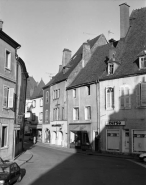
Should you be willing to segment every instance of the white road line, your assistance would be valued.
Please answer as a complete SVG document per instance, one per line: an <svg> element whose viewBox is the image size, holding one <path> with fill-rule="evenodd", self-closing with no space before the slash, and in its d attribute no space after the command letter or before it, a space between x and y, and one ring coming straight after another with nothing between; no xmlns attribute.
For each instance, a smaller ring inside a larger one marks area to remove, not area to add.
<svg viewBox="0 0 146 185"><path fill-rule="evenodd" d="M145 168L146 168L146 164L143 164L130 159L127 159L127 160L137 164Z"/></svg>

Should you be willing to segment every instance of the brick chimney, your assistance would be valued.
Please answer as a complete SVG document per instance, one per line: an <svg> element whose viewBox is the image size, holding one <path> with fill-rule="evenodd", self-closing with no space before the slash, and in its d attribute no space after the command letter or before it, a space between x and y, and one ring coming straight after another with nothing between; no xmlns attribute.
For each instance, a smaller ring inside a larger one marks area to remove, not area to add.
<svg viewBox="0 0 146 185"><path fill-rule="evenodd" d="M0 30L4 29L3 28L3 22L0 18Z"/></svg>
<svg viewBox="0 0 146 185"><path fill-rule="evenodd" d="M88 41L84 43L83 44L82 60L82 67L84 67L87 63L89 60L91 56L91 51L90 46L88 42Z"/></svg>
<svg viewBox="0 0 146 185"><path fill-rule="evenodd" d="M120 38L124 38L126 35L129 28L129 7L131 6L127 5L127 3L124 3L118 6L120 6Z"/></svg>
<svg viewBox="0 0 146 185"><path fill-rule="evenodd" d="M71 57L71 51L70 50L65 48L63 51L62 63L62 67L66 66L69 61L70 61Z"/></svg>

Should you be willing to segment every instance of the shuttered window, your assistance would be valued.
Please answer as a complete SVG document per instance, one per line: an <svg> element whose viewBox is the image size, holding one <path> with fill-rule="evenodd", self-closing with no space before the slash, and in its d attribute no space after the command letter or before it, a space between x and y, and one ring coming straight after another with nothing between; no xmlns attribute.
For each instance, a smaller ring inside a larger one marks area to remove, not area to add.
<svg viewBox="0 0 146 185"><path fill-rule="evenodd" d="M13 108L14 106L14 88L9 88L8 101L8 108Z"/></svg>
<svg viewBox="0 0 146 185"><path fill-rule="evenodd" d="M146 107L146 83L141 83L137 85L136 90L136 106L139 107Z"/></svg>
<svg viewBox="0 0 146 185"><path fill-rule="evenodd" d="M49 115L48 114L48 110L45 110L45 122L48 122Z"/></svg>
<svg viewBox="0 0 146 185"><path fill-rule="evenodd" d="M8 108L8 100L9 88L5 86L4 85L3 98L3 107Z"/></svg>
<svg viewBox="0 0 146 185"><path fill-rule="evenodd" d="M126 85L127 86L121 86L120 89L120 108L123 109L130 109L131 107L131 98L130 91L130 87Z"/></svg>

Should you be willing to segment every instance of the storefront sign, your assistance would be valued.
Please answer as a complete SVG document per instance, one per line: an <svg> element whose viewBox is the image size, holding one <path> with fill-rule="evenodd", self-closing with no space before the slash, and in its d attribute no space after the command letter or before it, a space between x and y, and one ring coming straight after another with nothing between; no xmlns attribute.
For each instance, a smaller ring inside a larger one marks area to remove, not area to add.
<svg viewBox="0 0 146 185"><path fill-rule="evenodd" d="M61 127L63 125L59 124L53 124L52 127Z"/></svg>
<svg viewBox="0 0 146 185"><path fill-rule="evenodd" d="M106 125L117 126L125 125L125 121L110 121L106 122Z"/></svg>

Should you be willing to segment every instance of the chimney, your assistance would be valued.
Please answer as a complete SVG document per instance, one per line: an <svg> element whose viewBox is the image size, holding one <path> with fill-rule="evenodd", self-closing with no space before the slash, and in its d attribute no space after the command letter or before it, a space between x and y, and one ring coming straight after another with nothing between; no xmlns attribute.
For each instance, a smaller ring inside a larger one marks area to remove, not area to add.
<svg viewBox="0 0 146 185"><path fill-rule="evenodd" d="M84 67L87 63L89 60L91 56L91 52L89 42L88 41L84 43L83 42L83 47L82 60L82 67Z"/></svg>
<svg viewBox="0 0 146 185"><path fill-rule="evenodd" d="M3 26L3 22L0 18L0 30L2 31Z"/></svg>
<svg viewBox="0 0 146 185"><path fill-rule="evenodd" d="M71 57L71 51L68 49L64 49L63 52L62 63L62 67L66 66L69 61L70 61Z"/></svg>
<svg viewBox="0 0 146 185"><path fill-rule="evenodd" d="M62 65L59 65L59 73L62 69Z"/></svg>
<svg viewBox="0 0 146 185"><path fill-rule="evenodd" d="M118 6L120 6L120 38L124 38L126 35L129 28L129 7L131 6L127 5L127 3L124 3Z"/></svg>

